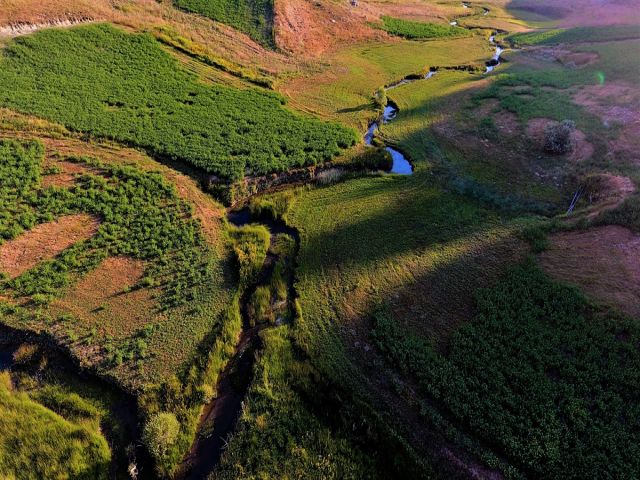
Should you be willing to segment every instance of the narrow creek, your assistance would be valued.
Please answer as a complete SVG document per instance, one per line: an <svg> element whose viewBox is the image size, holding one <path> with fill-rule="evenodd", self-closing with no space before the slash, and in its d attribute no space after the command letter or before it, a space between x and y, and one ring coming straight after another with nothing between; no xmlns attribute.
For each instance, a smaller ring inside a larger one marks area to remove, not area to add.
<svg viewBox="0 0 640 480"><path fill-rule="evenodd" d="M219 462L230 436L234 432L241 413L243 404L253 377L253 369L256 359L256 355L262 347L261 339L259 333L264 329L280 325L282 318L276 319L275 325L261 323L253 324L249 310L250 300L257 288L269 282L275 266L280 258L272 249L278 235L288 235L296 242L291 261L295 261L299 242L298 232L281 222L263 219L255 222L247 208L227 213L228 221L235 226L240 227L254 223L262 224L269 229L271 236L271 244L261 270L254 282L241 294L240 307L242 319L242 330L233 358L229 361L220 375L216 388L217 395L204 408L199 420L197 436L188 454L183 461L181 479L198 480L206 478L215 468ZM289 273L287 306L291 308L295 295L293 284L293 272Z"/></svg>
<svg viewBox="0 0 640 480"><path fill-rule="evenodd" d="M400 110L394 102L389 101L380 117L376 120L370 123L364 137L365 144L371 146L381 124L387 124L395 119ZM413 167L411 163L403 153L387 144L386 149L390 154L392 158L392 166L390 173L409 175L413 174ZM421 76L412 75L385 87L386 92L404 85L417 81L431 79L438 71L438 67L432 67L427 73ZM505 49L495 41L495 33L489 37L490 44L495 47L495 53L486 64L485 74L492 72L495 68L501 64L501 55ZM486 15L491 11L487 8L483 6L483 15ZM458 20L450 21L451 26L458 26ZM471 8L470 4L465 2L462 6L466 9Z"/></svg>

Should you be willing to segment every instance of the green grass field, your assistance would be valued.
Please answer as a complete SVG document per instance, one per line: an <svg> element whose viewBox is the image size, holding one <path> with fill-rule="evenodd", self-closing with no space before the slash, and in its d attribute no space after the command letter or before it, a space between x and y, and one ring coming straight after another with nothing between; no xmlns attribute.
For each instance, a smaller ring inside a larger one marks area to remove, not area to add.
<svg viewBox="0 0 640 480"><path fill-rule="evenodd" d="M479 292L476 318L456 332L446 355L438 355L424 342L400 329L392 311L378 313L374 334L379 345L400 368L416 376L426 398L432 399L441 411L451 412L454 423L471 432L501 455L505 455L520 474L545 477L580 478L587 476L635 477L640 470L636 453L640 439L628 419L636 417L638 401L633 386L637 383L637 352L634 346L640 333L635 323L617 315L592 309L582 295L574 289L554 283L533 265L525 265L514 270L495 287ZM425 404L425 412L433 408Z"/></svg>
<svg viewBox="0 0 640 480"><path fill-rule="evenodd" d="M450 38L470 36L471 31L453 26L433 23L426 23L410 21L391 17L385 15L382 19L382 24L378 27L393 35L400 36L408 39L421 40L444 38Z"/></svg>

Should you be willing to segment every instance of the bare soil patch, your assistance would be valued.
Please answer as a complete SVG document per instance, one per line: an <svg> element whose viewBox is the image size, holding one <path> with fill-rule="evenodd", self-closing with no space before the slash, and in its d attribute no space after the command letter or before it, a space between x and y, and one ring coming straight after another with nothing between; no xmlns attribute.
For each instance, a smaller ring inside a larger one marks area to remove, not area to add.
<svg viewBox="0 0 640 480"><path fill-rule="evenodd" d="M594 152L594 148L592 144L586 140L586 135L581 131L576 129L573 134L574 149L570 153L566 155L567 159L573 162L580 162L586 160L592 156ZM534 144L539 146L540 150L543 150L544 144L545 129L550 125L556 124L559 122L545 118L533 118L527 123L526 132L527 136L533 140Z"/></svg>
<svg viewBox="0 0 640 480"><path fill-rule="evenodd" d="M111 335L117 338L129 336L149 322L152 315L154 303L150 289L134 289L129 291L143 276L145 267L144 262L126 257L112 257L103 261L100 266L85 276L66 292L62 299L54 301L51 306L52 312L66 313L81 321L86 325L94 327L103 334Z"/></svg>
<svg viewBox="0 0 640 480"><path fill-rule="evenodd" d="M595 52L570 52L570 53L562 55L557 59L565 66L571 68L581 68L591 64L596 63L599 59L599 55Z"/></svg>
<svg viewBox="0 0 640 480"><path fill-rule="evenodd" d="M60 173L49 174L42 177L41 184L45 188L50 186L63 187L70 187L74 185L78 176L89 171L87 167L81 164L65 161L61 161L51 165L54 165L60 169Z"/></svg>
<svg viewBox="0 0 640 480"><path fill-rule="evenodd" d="M95 217L85 214L63 216L54 221L42 224L10 241L0 245L0 271L6 273L10 278L14 278L34 267L41 262L54 257L65 249L78 242L89 238L95 234L99 226L99 220Z"/></svg>
<svg viewBox="0 0 640 480"><path fill-rule="evenodd" d="M500 133L504 135L512 135L518 132L520 124L517 117L514 113L503 110L493 115L493 119L496 126Z"/></svg>
<svg viewBox="0 0 640 480"><path fill-rule="evenodd" d="M286 0L275 3L275 22L276 40L279 47L287 51L313 56L317 56L325 52L337 43L348 41L356 42L382 35L362 21L346 5L328 4L306 0Z"/></svg>
<svg viewBox="0 0 640 480"><path fill-rule="evenodd" d="M553 235L550 239L550 248L539 256L541 266L554 278L577 285L588 295L601 303L612 306L633 317L640 316L640 264L637 260L640 256L640 236L621 226L603 226L584 231L564 232Z"/></svg>

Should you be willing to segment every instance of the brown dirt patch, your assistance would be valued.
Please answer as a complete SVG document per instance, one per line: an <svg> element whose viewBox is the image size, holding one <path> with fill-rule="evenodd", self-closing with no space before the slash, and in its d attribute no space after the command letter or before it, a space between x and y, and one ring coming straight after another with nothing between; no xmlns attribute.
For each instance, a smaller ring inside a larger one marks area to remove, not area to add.
<svg viewBox="0 0 640 480"><path fill-rule="evenodd" d="M586 135L581 131L576 129L573 134L574 147L573 151L566 155L567 159L573 162L580 162L586 160L592 156L594 152L594 148L592 144L586 140ZM559 122L545 118L533 118L527 124L526 133L541 150L543 150L544 144L544 137L545 129L550 125L556 124Z"/></svg>
<svg viewBox="0 0 640 480"><path fill-rule="evenodd" d="M276 14L275 19L276 38L278 46L284 50L313 56L317 56L328 50L337 43L347 41L360 41L381 35L360 20L346 5L324 4L316 1L302 0L286 0L275 3Z"/></svg>
<svg viewBox="0 0 640 480"><path fill-rule="evenodd" d="M578 285L590 296L601 303L613 306L632 317L640 316L640 265L638 261L640 254L640 237L627 228L616 226L603 226L583 231L557 233L550 238L550 248L539 257L542 267L554 278Z"/></svg>
<svg viewBox="0 0 640 480"><path fill-rule="evenodd" d="M32 268L42 261L52 258L75 243L89 238L95 234L99 226L98 218L85 214L63 216L54 221L42 224L10 241L0 245L0 271L8 274L10 278L14 278Z"/></svg>
<svg viewBox="0 0 640 480"><path fill-rule="evenodd" d="M128 292L128 287L134 286L143 276L145 267L144 262L126 257L113 257L107 259L97 268L85 276L70 289L66 293L62 299L54 301L51 305L51 311L55 313L68 313L90 327L95 327L102 333L119 338L128 336L149 322L154 304L151 291L147 289L138 289Z"/></svg>
<svg viewBox="0 0 640 480"><path fill-rule="evenodd" d="M84 165L72 162L65 161L61 161L50 165L58 167L61 171L58 173L42 176L41 185L46 188L50 186L63 187L70 187L74 185L77 177L89 171L89 169Z"/></svg>
<svg viewBox="0 0 640 480"><path fill-rule="evenodd" d="M561 56L557 59L565 66L572 68L581 68L591 64L596 63L599 59L599 55L594 52L572 52Z"/></svg>
<svg viewBox="0 0 640 480"><path fill-rule="evenodd" d="M503 110L493 115L493 119L496 126L500 133L504 135L512 135L518 131L520 124L517 117L514 113Z"/></svg>

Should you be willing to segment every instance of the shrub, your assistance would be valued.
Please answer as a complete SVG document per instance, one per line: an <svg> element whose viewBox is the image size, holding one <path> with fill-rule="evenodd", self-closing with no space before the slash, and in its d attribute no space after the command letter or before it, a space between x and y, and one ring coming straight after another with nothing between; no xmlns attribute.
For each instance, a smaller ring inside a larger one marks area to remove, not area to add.
<svg viewBox="0 0 640 480"><path fill-rule="evenodd" d="M385 88L381 87L376 90L376 91L374 95L374 102L379 109L383 109L387 106L388 100Z"/></svg>
<svg viewBox="0 0 640 480"><path fill-rule="evenodd" d="M568 120L563 120L560 124L554 123L547 126L544 133L544 148L547 152L555 154L564 154L574 150L574 143L573 134L575 130L575 122Z"/></svg>
<svg viewBox="0 0 640 480"><path fill-rule="evenodd" d="M177 439L180 427L177 419L174 414L166 412L161 412L153 415L147 422L144 428L143 435L143 440L149 451L157 461L160 461Z"/></svg>

